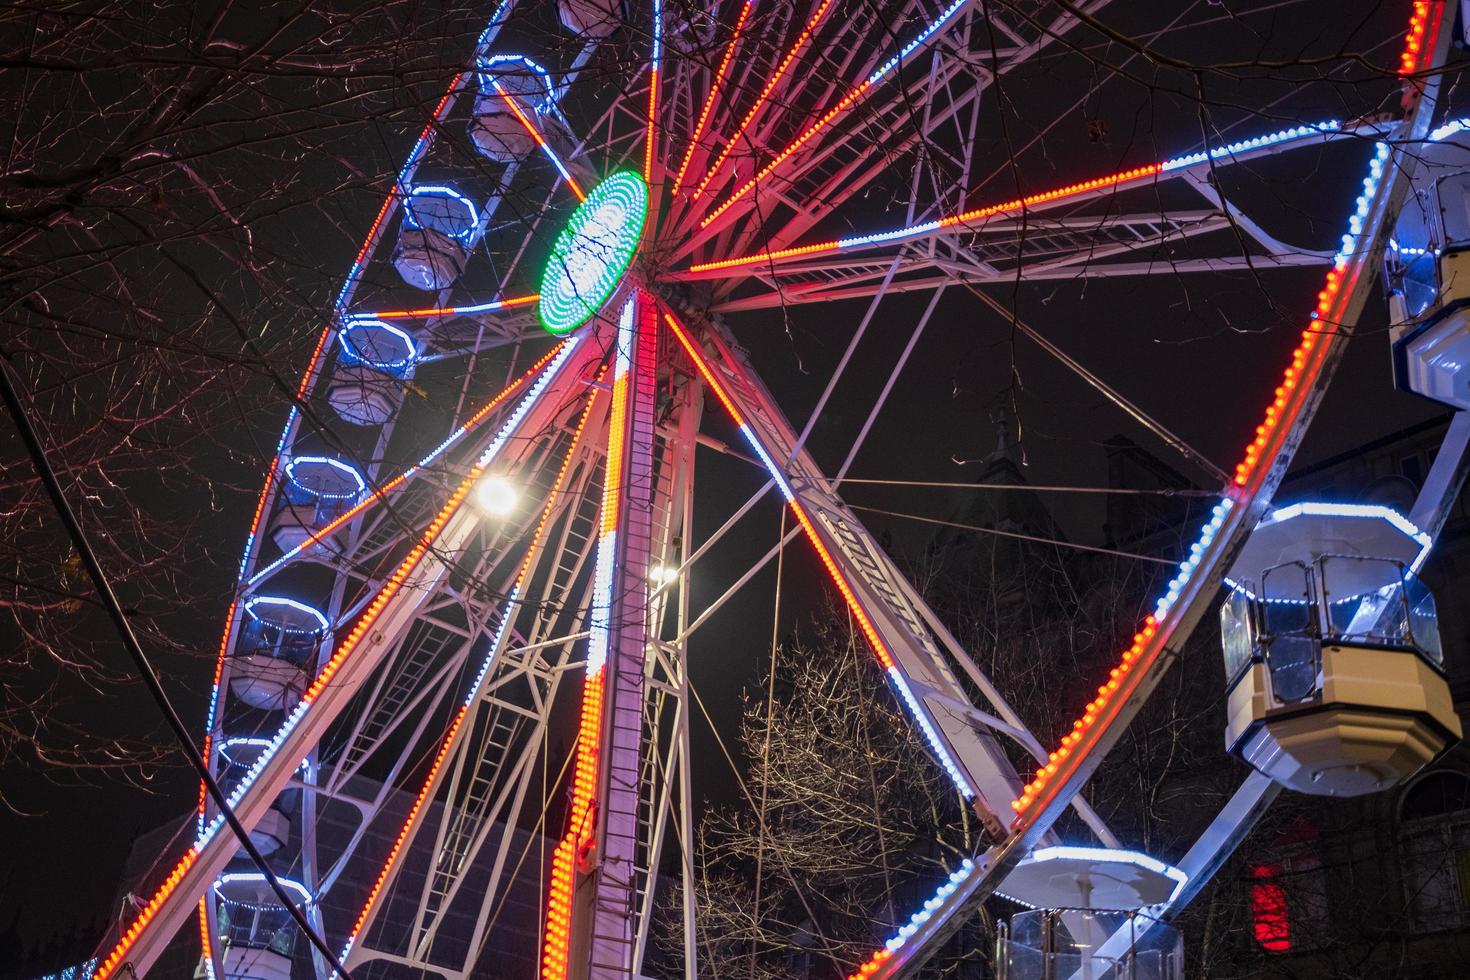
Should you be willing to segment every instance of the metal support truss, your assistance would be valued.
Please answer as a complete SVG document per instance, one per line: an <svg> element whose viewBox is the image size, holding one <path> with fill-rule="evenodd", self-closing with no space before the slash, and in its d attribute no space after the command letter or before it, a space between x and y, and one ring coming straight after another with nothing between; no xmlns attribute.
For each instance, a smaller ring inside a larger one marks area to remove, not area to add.
<svg viewBox="0 0 1470 980"><path fill-rule="evenodd" d="M462 507L467 485L441 512L420 543L389 580L315 680L300 704L292 711L232 800L237 816L248 830L256 825L333 722L345 711L365 680L372 675L394 646L393 640L405 634L439 582L448 575L478 527L481 518L472 507ZM151 905L152 913L136 927L124 959L137 973L144 974L236 851L232 837L220 834L215 820L186 855ZM546 428L561 407L542 397L543 387L532 387L517 407L503 435ZM545 369L542 380L581 376L601 354L590 333Z"/></svg>

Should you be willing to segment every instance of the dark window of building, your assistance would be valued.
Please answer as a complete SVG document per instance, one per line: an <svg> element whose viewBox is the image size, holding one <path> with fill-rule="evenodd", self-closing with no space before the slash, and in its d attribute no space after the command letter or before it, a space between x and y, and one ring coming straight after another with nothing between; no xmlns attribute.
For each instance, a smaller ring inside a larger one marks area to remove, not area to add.
<svg viewBox="0 0 1470 980"><path fill-rule="evenodd" d="M1406 790L1401 801L1400 815L1408 824L1401 838L1404 886L1412 926L1416 932L1430 932L1463 927L1470 919L1470 776L1457 771L1439 771L1417 780Z"/></svg>
<svg viewBox="0 0 1470 980"><path fill-rule="evenodd" d="M1418 454L1400 458L1398 466L1400 474L1412 481L1417 486L1422 485L1424 474L1424 466L1422 457Z"/></svg>
<svg viewBox="0 0 1470 980"><path fill-rule="evenodd" d="M1470 776L1455 771L1442 771L1429 774L1413 783L1405 792L1401 804L1400 814L1402 819L1411 820L1440 816L1470 809Z"/></svg>

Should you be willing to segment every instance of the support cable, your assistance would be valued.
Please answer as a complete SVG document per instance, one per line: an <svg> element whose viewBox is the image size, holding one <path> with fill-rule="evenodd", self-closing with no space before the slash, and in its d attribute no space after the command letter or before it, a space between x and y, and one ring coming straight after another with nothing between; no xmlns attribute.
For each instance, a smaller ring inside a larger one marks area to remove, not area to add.
<svg viewBox="0 0 1470 980"><path fill-rule="evenodd" d="M853 504L847 504L849 508L888 517L901 518L934 525L1054 546L1173 566L1178 565L1177 561L1159 557L1066 541L1061 539L1027 534L950 521L918 515Z"/></svg>
<svg viewBox="0 0 1470 980"><path fill-rule="evenodd" d="M253 863L302 932L331 965L339 976L351 980L351 976L322 936L314 928L292 896L288 894L250 837L249 831L239 822L188 730L172 705L141 645L105 573L64 493L20 396L7 364L0 360L0 391L32 459L33 464L128 653L186 757L199 774L224 819Z"/></svg>
<svg viewBox="0 0 1470 980"><path fill-rule="evenodd" d="M778 543L778 548L773 608L769 666L766 697L765 732L761 760L761 790L758 814L754 899L752 917L753 926L750 950L749 973L755 975L756 950L762 897L764 847L767 834L769 766L774 707L774 693L779 645L779 630L784 569L784 547ZM786 539L787 521L787 510L782 508L778 541Z"/></svg>
<svg viewBox="0 0 1470 980"><path fill-rule="evenodd" d="M967 282L961 282L965 288L1092 387L1165 442L1218 480L1223 487L1232 482L1225 471L1107 384L1028 324L998 300Z"/></svg>
<svg viewBox="0 0 1470 980"><path fill-rule="evenodd" d="M841 482L848 485L872 485L906 487L1041 492L1056 492L1129 495L1153 495L1169 497L1187 497L1218 498L1218 491L1188 488L1161 488L1157 489L1096 487L1004 483L891 480L871 478L865 479L846 477ZM760 462L742 454L732 453L728 455L736 455L756 466L764 466Z"/></svg>

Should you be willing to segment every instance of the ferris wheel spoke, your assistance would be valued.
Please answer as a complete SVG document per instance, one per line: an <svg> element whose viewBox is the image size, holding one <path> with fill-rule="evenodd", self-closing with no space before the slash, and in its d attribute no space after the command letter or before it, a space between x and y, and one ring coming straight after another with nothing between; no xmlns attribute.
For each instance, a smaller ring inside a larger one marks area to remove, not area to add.
<svg viewBox="0 0 1470 980"><path fill-rule="evenodd" d="M753 269L835 254L880 249L899 243L910 244L966 233L984 234L998 218L1006 223L997 227L1013 234L1014 223L1030 220L1016 217L1042 213L1063 206L1079 205L1143 187L1200 176L1212 170L1291 150L1383 132L1384 120L1374 119L1346 125L1333 120L1303 125L1228 144L994 204L971 209L916 224L844 238L692 264L687 272L671 274L676 279L705 278L714 273L736 274L739 269Z"/></svg>
<svg viewBox="0 0 1470 980"><path fill-rule="evenodd" d="M907 592L896 583L902 577L820 473L806 449L797 450L797 436L758 381L714 330L704 332L712 353L706 353L679 321L667 313L664 320L707 384L765 466L827 570L932 755L992 832L1000 832L1001 797L1019 780L992 733L980 733L950 705L969 701Z"/></svg>
<svg viewBox="0 0 1470 980"><path fill-rule="evenodd" d="M882 63L780 150L749 179L706 213L699 223L701 228L709 227L772 175L794 154L810 143L819 134L860 103L869 91L882 84L902 68L915 53L921 50L941 31L952 24L970 0L952 0L949 6L941 11L911 40L896 54Z"/></svg>
<svg viewBox="0 0 1470 980"><path fill-rule="evenodd" d="M491 742L509 754L513 737L511 729L525 726L524 718L518 723L512 706L499 707L485 699L488 692L505 684L507 667L524 672L531 666L524 659L507 656L511 630L555 516L572 504L562 492L573 463L582 452L584 431L599 399L597 389L589 389L569 438L552 440L558 445L567 443L555 476L547 490L528 548L516 568L478 673L468 684L468 693L453 715L415 801L384 862L346 940L343 957L347 958L380 907L380 901L396 872L400 856L406 853L421 825L423 803L435 793L445 776L454 787L460 784L460 771L468 758L459 738L484 727L476 725L481 710L503 710L511 720L502 740ZM430 878L424 885L439 901L432 907L421 905L416 929L431 946L437 917L453 903L460 875L474 860L465 861L465 845L483 824L490 825L501 819L509 790L521 770L529 771L528 756L511 772L512 759L482 750L472 755L483 774L475 774L468 782L474 788L494 782L497 770L505 768L506 785L495 799L489 791L476 789L471 808L460 804L454 860L432 860ZM451 821L446 810L435 846L435 856L443 856L446 848L445 833ZM421 956L425 941L414 940L409 947ZM493 720L487 724L492 730L504 722ZM444 768L453 752L456 759L448 769ZM436 880L448 874L451 880Z"/></svg>
<svg viewBox="0 0 1470 980"><path fill-rule="evenodd" d="M764 109L772 96L783 83L791 67L810 44L814 32L835 0L823 0L805 22L802 30L772 71L766 78L755 99L740 121L730 133L721 135L721 148L690 195L693 200L699 200L711 186L721 168L744 138L751 125Z"/></svg>
<svg viewBox="0 0 1470 980"><path fill-rule="evenodd" d="M732 59L739 48L745 26L756 0L743 0L738 17L723 56L711 79L708 92L696 121L686 137L688 144L680 165L670 186L669 192L671 197L677 199L685 177L696 158L702 158L706 152L701 143L716 102L724 92L725 83L729 77Z"/></svg>
<svg viewBox="0 0 1470 980"><path fill-rule="evenodd" d="M510 109L516 118L557 171L579 201L586 200L586 193L538 128L531 120L515 98L502 85L499 80L492 80L492 86Z"/></svg>
<svg viewBox="0 0 1470 980"><path fill-rule="evenodd" d="M947 283L1012 286L1019 277L1035 282L1043 281L1206 273L1255 272L1330 264L1332 253L1291 247L1269 238L1263 244L1247 233L1245 243L1237 235L1243 224L1215 210L1113 216L1109 218L1031 219L986 227L987 235L973 235L962 241L952 235L898 250L894 257L880 253L798 260L758 269L737 295L715 302L711 308L721 313L852 299L876 294L895 258L898 264L889 292L916 292ZM1166 249L1185 241L1213 239L1219 254L1196 248L1188 259L1172 255ZM760 283L764 289L750 290L751 283Z"/></svg>

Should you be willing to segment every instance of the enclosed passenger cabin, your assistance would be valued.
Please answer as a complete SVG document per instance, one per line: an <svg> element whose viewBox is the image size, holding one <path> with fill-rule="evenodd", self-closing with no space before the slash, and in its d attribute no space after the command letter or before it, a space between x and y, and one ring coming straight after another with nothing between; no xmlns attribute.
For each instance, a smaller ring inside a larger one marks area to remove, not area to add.
<svg viewBox="0 0 1470 980"><path fill-rule="evenodd" d="M272 539L284 552L299 546L358 502L365 490L366 483L357 468L333 457L304 455L292 458L285 466L284 502L272 525Z"/></svg>
<svg viewBox="0 0 1470 980"><path fill-rule="evenodd" d="M1179 980L1183 975L1182 939L1176 929L1145 913L1095 910L1039 909L1018 914L998 925L994 976L999 980Z"/></svg>
<svg viewBox="0 0 1470 980"><path fill-rule="evenodd" d="M230 736L222 739L217 747L222 764L218 771L219 785L227 796L245 779L271 744L271 739L263 736ZM250 832L251 840L262 854L269 855L281 849L290 841L291 814L295 809L299 794L297 788L283 791Z"/></svg>
<svg viewBox="0 0 1470 980"><path fill-rule="evenodd" d="M452 187L436 185L422 185L414 188L407 196L392 261L403 281L409 285L425 291L440 291L452 285L464 271L479 230L479 214L473 202Z"/></svg>
<svg viewBox="0 0 1470 980"><path fill-rule="evenodd" d="M1457 121L1440 128L1413 154L1418 164L1412 176L1412 191L1398 217L1386 256L1386 276L1392 309L1392 336L1395 379L1399 387L1463 410L1470 407L1470 131Z"/></svg>
<svg viewBox="0 0 1470 980"><path fill-rule="evenodd" d="M560 21L565 28L575 35L588 39L602 39L612 34L625 17L623 0L558 0L557 6Z"/></svg>
<svg viewBox="0 0 1470 980"><path fill-rule="evenodd" d="M1013 917L997 929L996 977L1005 980L1180 980L1183 961L1182 942L1177 931L1157 919L1158 912L1176 899L1187 882L1185 872L1140 852L1098 847L1059 845L1040 848L1017 865L1001 885L997 894L1032 908Z"/></svg>
<svg viewBox="0 0 1470 980"><path fill-rule="evenodd" d="M257 871L232 871L221 875L214 885L226 980L291 980L293 955L299 932L288 909L281 905L263 875ZM302 883L278 874L278 879L285 890L296 898L298 907L305 908L311 901L311 895Z"/></svg>
<svg viewBox="0 0 1470 980"><path fill-rule="evenodd" d="M1297 504L1276 511L1257 526L1229 575L1230 592L1220 614L1227 689L1227 748L1258 770L1288 788L1315 795L1354 796L1389 788L1413 774L1461 736L1444 673L1434 599L1417 574L1431 541L1396 512L1377 505Z"/></svg>
<svg viewBox="0 0 1470 980"><path fill-rule="evenodd" d="M245 601L240 637L230 675L231 690L245 705L262 710L282 710L296 705L305 691L308 675L329 625L325 616L315 608L290 598L272 595L255 595Z"/></svg>
<svg viewBox="0 0 1470 980"><path fill-rule="evenodd" d="M328 401L341 418L353 424L364 426L382 425L392 418L402 401L404 380L411 375L418 357L417 344L413 336L402 328L380 320L363 317L349 320L339 333L340 346L337 364L328 386Z"/></svg>
<svg viewBox="0 0 1470 980"><path fill-rule="evenodd" d="M535 61L520 55L498 54L478 59L476 76L478 89L467 134L479 153L496 162L508 164L521 160L536 149L536 138L527 127L527 122L541 130L544 118L555 112L554 89L550 73Z"/></svg>

